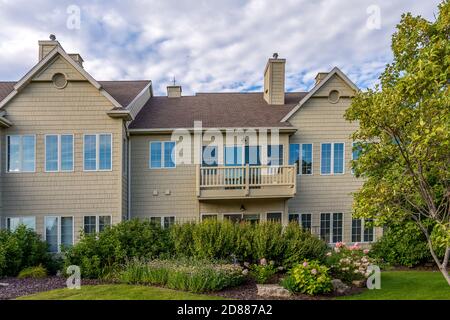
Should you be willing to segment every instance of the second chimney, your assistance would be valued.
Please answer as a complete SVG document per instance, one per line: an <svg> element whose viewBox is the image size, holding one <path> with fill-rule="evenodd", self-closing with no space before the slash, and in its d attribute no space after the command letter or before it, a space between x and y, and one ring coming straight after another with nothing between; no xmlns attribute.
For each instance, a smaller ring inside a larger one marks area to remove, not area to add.
<svg viewBox="0 0 450 320"><path fill-rule="evenodd" d="M274 53L272 58L269 59L266 65L264 73L264 99L268 104L281 105L285 104L285 65L286 59L279 59L277 53Z"/></svg>
<svg viewBox="0 0 450 320"><path fill-rule="evenodd" d="M167 86L167 94L168 98L177 98L181 97L181 95L182 89L180 85L169 85L171 86Z"/></svg>

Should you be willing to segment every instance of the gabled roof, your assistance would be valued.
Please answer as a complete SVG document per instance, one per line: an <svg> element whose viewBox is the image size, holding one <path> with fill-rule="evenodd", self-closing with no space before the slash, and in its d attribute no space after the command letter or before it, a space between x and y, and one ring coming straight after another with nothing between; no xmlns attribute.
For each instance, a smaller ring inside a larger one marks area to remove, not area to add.
<svg viewBox="0 0 450 320"><path fill-rule="evenodd" d="M130 125L129 129L137 131L142 130L184 128L193 128L195 121L202 121L203 128L246 128L257 127L270 128L293 127L287 122L281 122L281 119L293 109L297 104L308 93L304 92L285 93L285 105L268 105L263 98L263 93L258 93L199 93L194 96L184 96L177 98L169 98L165 96L159 96L150 98Z"/></svg>
<svg viewBox="0 0 450 320"><path fill-rule="evenodd" d="M133 100L137 96L151 83L149 80L142 80L130 81L99 81L99 83L106 92L110 95L118 102L125 107L129 105ZM14 90L14 86L17 82L5 81L0 81L0 102L6 97Z"/></svg>
<svg viewBox="0 0 450 320"><path fill-rule="evenodd" d="M97 81L83 68L68 55L60 45L58 45L51 51L40 61L23 77L17 82L13 84L11 82L7 83L3 83L3 93L0 88L0 109L7 103L24 87L29 83L36 74L42 70L52 61L55 56L59 55L62 57L88 81L96 88L112 103L114 107L113 109L121 109L127 112L126 108L133 99L139 93L150 84L150 81L143 81L137 84L129 81L125 82L121 85L118 85L109 81L102 84Z"/></svg>
<svg viewBox="0 0 450 320"><path fill-rule="evenodd" d="M344 80L353 90L358 91L359 91L359 89L338 67L334 67L323 80L322 80L316 85L313 88L308 94L304 96L301 100L289 113L285 115L281 121L283 122L288 121L290 117L298 111L301 107L303 105L322 87L324 86L326 82L330 79L336 74Z"/></svg>

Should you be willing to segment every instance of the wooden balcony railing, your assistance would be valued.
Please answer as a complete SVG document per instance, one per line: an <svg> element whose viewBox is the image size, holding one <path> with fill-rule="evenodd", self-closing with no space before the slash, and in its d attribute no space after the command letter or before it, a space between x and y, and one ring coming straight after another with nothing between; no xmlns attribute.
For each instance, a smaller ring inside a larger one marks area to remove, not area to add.
<svg viewBox="0 0 450 320"><path fill-rule="evenodd" d="M278 166L230 166L202 167L198 166L197 171L197 196L200 198L237 198L260 197L291 197L295 195L296 189L296 169L295 165Z"/></svg>

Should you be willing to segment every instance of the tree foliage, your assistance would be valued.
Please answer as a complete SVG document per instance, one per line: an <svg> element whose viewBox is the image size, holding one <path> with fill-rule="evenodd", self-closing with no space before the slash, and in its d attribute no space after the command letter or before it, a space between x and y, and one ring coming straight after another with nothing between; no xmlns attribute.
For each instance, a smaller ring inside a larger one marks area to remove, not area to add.
<svg viewBox="0 0 450 320"><path fill-rule="evenodd" d="M408 13L403 15L392 38L393 62L388 65L380 77L380 83L373 89L358 93L346 113L346 119L359 122L360 128L353 135L362 151L358 160L353 163L356 175L364 178L364 184L361 190L355 194L354 210L357 217L372 218L380 225L395 221L414 221L426 236L430 252L449 283L450 279L446 269L450 253L450 168L450 88L450 2L446 0L439 5L439 14L435 21L431 22L419 16L415 17ZM435 254L433 247L443 247L446 253L442 262ZM437 223L431 232L422 221L430 219Z"/></svg>

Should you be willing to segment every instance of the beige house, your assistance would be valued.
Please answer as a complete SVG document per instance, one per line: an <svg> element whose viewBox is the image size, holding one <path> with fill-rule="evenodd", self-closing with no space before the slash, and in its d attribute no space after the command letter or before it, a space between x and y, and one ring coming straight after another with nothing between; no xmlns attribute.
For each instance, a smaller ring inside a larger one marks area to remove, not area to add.
<svg viewBox="0 0 450 320"><path fill-rule="evenodd" d="M279 59L277 55L268 60L264 73L264 91L259 93L199 93L193 96L183 96L180 85L167 86L167 96L153 96L151 81L96 81L83 67L83 60L79 54L67 54L57 40L39 41L39 62L18 82L0 82L0 219L2 227L13 229L21 223L33 228L49 242L53 251L58 251L61 245L73 245L82 230L88 233L99 232L107 226L131 218L148 218L164 226L179 222L198 221L206 218L256 221L273 220L282 222L296 221L328 242L372 242L380 232L364 225L364 221L351 219L352 193L362 184L351 172L351 159L358 154L352 150L350 135L357 127L345 121L343 115L357 89L350 79L337 68L317 75L315 86L308 92L285 92L285 59Z"/></svg>

